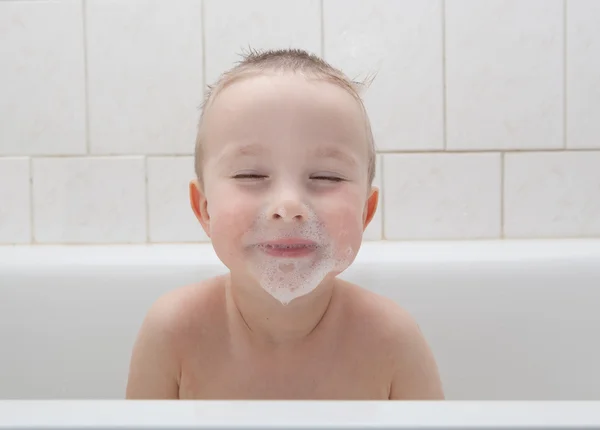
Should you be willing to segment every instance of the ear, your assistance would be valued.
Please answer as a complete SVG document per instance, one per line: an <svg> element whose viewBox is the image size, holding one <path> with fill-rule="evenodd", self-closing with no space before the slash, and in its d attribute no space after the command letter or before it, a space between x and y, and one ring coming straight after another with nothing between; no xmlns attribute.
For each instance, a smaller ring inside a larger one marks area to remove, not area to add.
<svg viewBox="0 0 600 430"><path fill-rule="evenodd" d="M372 187L371 192L367 200L363 213L363 231L365 230L372 220L376 212L378 206L379 196L379 189L376 187Z"/></svg>
<svg viewBox="0 0 600 430"><path fill-rule="evenodd" d="M210 217L208 211L208 203L201 185L197 179L195 179L189 182L189 197L191 206L194 213L208 237L210 237Z"/></svg>

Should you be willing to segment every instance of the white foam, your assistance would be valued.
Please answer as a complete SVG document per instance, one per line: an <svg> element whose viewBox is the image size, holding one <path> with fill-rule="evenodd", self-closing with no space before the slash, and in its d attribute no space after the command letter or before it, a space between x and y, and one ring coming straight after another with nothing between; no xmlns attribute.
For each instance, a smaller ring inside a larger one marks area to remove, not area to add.
<svg viewBox="0 0 600 430"><path fill-rule="evenodd" d="M249 270L256 278L263 289L282 304L286 305L296 298L309 294L317 288L329 274L335 271L340 272L344 270L349 266L353 252L350 247L342 252L338 252L334 242L327 234L323 225L312 211L308 211L310 216L301 224L295 224L285 230L275 233L276 237L271 236L270 228L266 228L265 215L259 217L248 237L250 242L257 242L288 237L298 237L318 243L315 252L305 256L295 258L271 256L263 252L258 248L254 249L255 255L249 261Z"/></svg>

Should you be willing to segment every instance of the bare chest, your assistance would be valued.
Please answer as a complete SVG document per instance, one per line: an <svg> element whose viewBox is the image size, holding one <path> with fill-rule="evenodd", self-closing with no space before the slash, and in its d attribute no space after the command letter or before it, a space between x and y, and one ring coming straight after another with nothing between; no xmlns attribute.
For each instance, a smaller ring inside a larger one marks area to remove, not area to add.
<svg viewBox="0 0 600 430"><path fill-rule="evenodd" d="M375 352L359 348L350 348L342 347L331 350L309 351L277 355L259 354L248 352L241 354L232 353L224 348L217 348L211 358L204 354L203 358L185 360L182 370L179 395L181 399L240 399L341 400L388 400L391 377L390 369Z"/></svg>

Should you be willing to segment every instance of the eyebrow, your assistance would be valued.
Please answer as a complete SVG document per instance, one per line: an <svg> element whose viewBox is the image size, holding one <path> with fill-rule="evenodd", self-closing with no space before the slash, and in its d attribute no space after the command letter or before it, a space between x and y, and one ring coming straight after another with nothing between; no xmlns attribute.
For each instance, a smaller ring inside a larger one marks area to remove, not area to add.
<svg viewBox="0 0 600 430"><path fill-rule="evenodd" d="M347 152L335 147L323 146L325 147L320 147L315 151L315 155L319 158L331 158L340 160L341 161L354 165L358 164L356 158Z"/></svg>
<svg viewBox="0 0 600 430"><path fill-rule="evenodd" d="M260 155L264 153L265 151L264 146L261 145L257 143L248 143L250 144L245 144L237 147L234 152L238 155L245 155L249 156Z"/></svg>
<svg viewBox="0 0 600 430"><path fill-rule="evenodd" d="M313 155L318 158L325 159L336 159L349 164L354 165L358 164L356 158L349 153L339 148L331 146L322 146L314 151ZM259 156L265 154L265 147L258 143L254 142L234 146L230 149L224 152L220 158L223 159L227 159L239 156Z"/></svg>
<svg viewBox="0 0 600 430"><path fill-rule="evenodd" d="M238 156L258 156L264 154L265 150L263 146L257 143L245 143L247 144L236 145L229 148L222 153L220 159L227 159L232 158Z"/></svg>

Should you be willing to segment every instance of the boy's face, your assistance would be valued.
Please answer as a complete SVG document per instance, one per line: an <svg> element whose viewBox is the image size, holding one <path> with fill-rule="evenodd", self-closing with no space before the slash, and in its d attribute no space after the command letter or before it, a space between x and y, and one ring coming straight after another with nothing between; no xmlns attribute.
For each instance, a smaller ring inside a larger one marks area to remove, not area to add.
<svg viewBox="0 0 600 430"><path fill-rule="evenodd" d="M204 117L204 169L202 190L194 180L191 187L192 206L206 233L210 236L217 255L236 277L260 284L275 297L285 303L314 289L323 279L341 272L353 261L359 249L363 232L376 210L378 191L368 187L368 157L369 151L364 115L358 102L344 89L322 80L308 79L298 74L257 75L240 80L221 90Z"/></svg>

